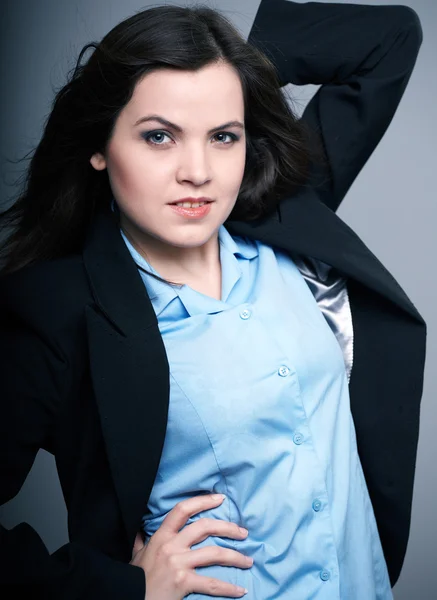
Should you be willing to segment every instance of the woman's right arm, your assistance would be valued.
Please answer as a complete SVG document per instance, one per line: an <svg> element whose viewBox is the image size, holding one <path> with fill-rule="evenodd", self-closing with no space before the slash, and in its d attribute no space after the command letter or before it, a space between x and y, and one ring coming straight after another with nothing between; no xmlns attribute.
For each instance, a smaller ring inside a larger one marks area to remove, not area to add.
<svg viewBox="0 0 437 600"><path fill-rule="evenodd" d="M190 552L191 546L202 541L211 535L242 539L247 535L235 523L214 519L199 519L185 527L188 517L219 505L224 500L206 494L180 501L168 514L147 545L137 544L130 563L119 562L88 546L70 542L51 555L35 530L25 522L10 530L0 526L0 599L7 600L28 596L30 600L125 600L180 600L192 592L235 598L242 597L244 591L231 583L195 573L196 567L214 564L230 565L250 569L251 563L238 551L211 545ZM0 506L11 499L20 491L40 447L50 448L50 439L55 437L57 415L66 395L75 387L75 372L82 369L73 366L75 351L60 348L51 336L41 329L41 322L49 324L53 316L48 302L36 303L29 297L29 290L35 288L27 282L24 290L15 285L12 295L0 283L0 376L2 384L0 402ZM46 295L51 296L36 276L33 283L45 289ZM64 341L73 338L72 334L63 336ZM62 305L58 298L53 304Z"/></svg>
<svg viewBox="0 0 437 600"><path fill-rule="evenodd" d="M46 447L52 433L58 408L70 386L72 374L66 357L61 356L60 351L41 336L5 299L4 287L0 293L0 374L1 386L0 411L0 506L12 499L20 490L33 464L36 454L41 447ZM28 523L22 523L9 531L0 525L0 597L5 599L20 598L30 591L32 600L38 598L62 600L93 600L97 598L143 600L145 596L145 572L139 567L114 560L92 548L69 542L51 555L35 530Z"/></svg>
<svg viewBox="0 0 437 600"><path fill-rule="evenodd" d="M311 175L310 183L323 203L335 211L379 143L391 122L403 95L413 70L422 41L423 34L419 17L412 8L404 5L382 5L329 2L295 2L288 0L261 0L248 40L266 53L277 69L281 87L291 83L298 85L314 84L321 86L305 108L302 119L313 132L317 132L327 160L326 166L318 165Z"/></svg>

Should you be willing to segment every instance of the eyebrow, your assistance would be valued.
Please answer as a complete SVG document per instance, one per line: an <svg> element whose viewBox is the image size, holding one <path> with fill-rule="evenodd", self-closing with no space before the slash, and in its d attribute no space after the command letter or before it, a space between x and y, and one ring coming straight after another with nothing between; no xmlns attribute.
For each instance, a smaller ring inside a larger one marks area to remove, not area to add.
<svg viewBox="0 0 437 600"><path fill-rule="evenodd" d="M135 127L141 124L152 120L159 122L165 126L178 132L182 134L183 130L179 125L173 123L162 117L158 115L149 115L151 116L142 117L135 122ZM244 124L237 120L233 120L213 128L208 131L208 135L227 128L236 127L244 130Z"/></svg>

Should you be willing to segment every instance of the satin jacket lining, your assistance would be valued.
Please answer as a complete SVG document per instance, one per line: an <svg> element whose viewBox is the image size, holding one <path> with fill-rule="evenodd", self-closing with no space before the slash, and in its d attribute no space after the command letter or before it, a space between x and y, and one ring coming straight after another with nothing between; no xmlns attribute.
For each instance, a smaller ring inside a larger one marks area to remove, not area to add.
<svg viewBox="0 0 437 600"><path fill-rule="evenodd" d="M293 259L313 294L328 324L336 337L343 353L348 382L350 381L353 362L353 344L354 338L352 318L347 287L347 279L331 266L319 260L305 256L295 255Z"/></svg>

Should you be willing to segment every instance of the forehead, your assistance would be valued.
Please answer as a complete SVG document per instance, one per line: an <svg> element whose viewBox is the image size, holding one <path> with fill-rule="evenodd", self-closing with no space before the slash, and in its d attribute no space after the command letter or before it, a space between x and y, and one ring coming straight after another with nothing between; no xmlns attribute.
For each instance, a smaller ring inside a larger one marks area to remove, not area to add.
<svg viewBox="0 0 437 600"><path fill-rule="evenodd" d="M223 122L227 120L236 119L244 120L244 103L241 82L237 73L230 65L222 63L207 66L197 71L182 71L174 69L160 69L148 74L137 83L130 101L125 108L126 116L135 120L143 116L147 113L158 113L183 126L184 121L201 123L202 119Z"/></svg>

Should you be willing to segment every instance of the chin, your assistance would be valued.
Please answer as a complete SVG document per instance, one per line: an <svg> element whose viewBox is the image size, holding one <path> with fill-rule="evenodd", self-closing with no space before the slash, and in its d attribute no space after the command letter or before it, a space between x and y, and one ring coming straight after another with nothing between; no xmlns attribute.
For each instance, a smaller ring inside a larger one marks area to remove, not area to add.
<svg viewBox="0 0 437 600"><path fill-rule="evenodd" d="M212 232L208 235L200 235L196 236L190 235L188 239L183 236L176 236L172 238L160 238L162 242L175 247L188 249L193 248L200 247L206 244L211 238L214 232Z"/></svg>
<svg viewBox="0 0 437 600"><path fill-rule="evenodd" d="M190 228L190 230L180 231L171 236L166 235L166 240L173 245L188 248L201 246L205 244L213 237L217 237L220 224L215 227L207 226L206 223L203 227L198 225L196 228Z"/></svg>

